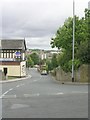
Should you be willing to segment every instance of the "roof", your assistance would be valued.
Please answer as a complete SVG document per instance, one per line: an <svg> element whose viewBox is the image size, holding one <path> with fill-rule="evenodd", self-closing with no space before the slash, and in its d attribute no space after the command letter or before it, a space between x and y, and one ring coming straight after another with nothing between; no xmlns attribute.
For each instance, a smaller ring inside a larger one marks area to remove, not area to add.
<svg viewBox="0 0 90 120"><path fill-rule="evenodd" d="M25 39L2 39L0 43L1 45L0 49L15 49L26 50L26 46Z"/></svg>

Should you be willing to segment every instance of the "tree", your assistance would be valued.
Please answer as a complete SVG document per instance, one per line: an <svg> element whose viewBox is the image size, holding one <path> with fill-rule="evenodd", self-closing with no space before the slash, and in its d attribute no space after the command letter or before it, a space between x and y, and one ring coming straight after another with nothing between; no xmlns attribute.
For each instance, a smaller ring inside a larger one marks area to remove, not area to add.
<svg viewBox="0 0 90 120"><path fill-rule="evenodd" d="M51 60L47 60L46 63L48 67L48 71L54 70L53 69L53 68Z"/></svg>
<svg viewBox="0 0 90 120"><path fill-rule="evenodd" d="M36 53L32 53L30 56L34 63L34 65L39 64L39 55Z"/></svg>
<svg viewBox="0 0 90 120"><path fill-rule="evenodd" d="M89 53L90 47L88 47L88 45L90 38L90 10L86 9L85 10L85 19L84 17L80 19L78 18L80 17L75 16L75 48L74 46L75 52L75 62L74 60L75 69L79 67L81 64L86 63L90 63L89 59L90 57ZM70 67L72 63L71 60L72 62L72 47L73 31L73 18L69 17L64 23L64 25L57 30L56 35L54 38L51 38L51 46L53 47L57 47L58 49L61 48L63 49L63 55L60 57L59 62L60 62L59 65L66 71L71 71L71 67Z"/></svg>
<svg viewBox="0 0 90 120"><path fill-rule="evenodd" d="M77 52L76 57L79 58L83 65L85 63L86 64L90 64L90 54L89 53L90 49L90 45L89 47L90 43L89 45L90 35L90 10L86 9L85 10L85 18L81 19L81 22L83 20L82 24L83 22L83 28L84 30L82 35L81 33L82 39L78 48Z"/></svg>
<svg viewBox="0 0 90 120"><path fill-rule="evenodd" d="M55 54L53 54L51 61L52 67L55 68L58 66L57 61L57 55Z"/></svg>
<svg viewBox="0 0 90 120"><path fill-rule="evenodd" d="M26 66L29 68L29 67L33 67L34 65L34 63L30 56L30 54L27 58Z"/></svg>

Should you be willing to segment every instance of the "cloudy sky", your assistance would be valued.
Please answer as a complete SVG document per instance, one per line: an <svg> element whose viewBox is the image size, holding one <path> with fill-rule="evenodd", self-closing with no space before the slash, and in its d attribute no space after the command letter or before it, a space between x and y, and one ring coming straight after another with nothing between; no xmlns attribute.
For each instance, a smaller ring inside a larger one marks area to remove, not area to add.
<svg viewBox="0 0 90 120"><path fill-rule="evenodd" d="M60 26L62 26L66 18L73 15L73 0L2 0L2 8L0 14L0 22L2 19L2 24L0 24L0 37L7 38L24 38L26 39L26 43L28 48L36 48L47 49L51 49L50 44L51 37L53 37ZM88 7L88 1L90 0L75 0L75 14L80 17L84 16L84 9ZM2 37L1 34L1 30L2 32Z"/></svg>

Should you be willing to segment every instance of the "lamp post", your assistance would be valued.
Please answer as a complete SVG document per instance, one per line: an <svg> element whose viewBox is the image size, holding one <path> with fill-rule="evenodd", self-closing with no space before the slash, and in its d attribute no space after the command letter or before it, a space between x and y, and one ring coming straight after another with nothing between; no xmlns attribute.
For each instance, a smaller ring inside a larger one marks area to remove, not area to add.
<svg viewBox="0 0 90 120"><path fill-rule="evenodd" d="M90 11L90 0L88 3L88 8Z"/></svg>
<svg viewBox="0 0 90 120"><path fill-rule="evenodd" d="M75 4L74 0L73 1L73 39L72 52L72 82L74 82L74 47L75 35Z"/></svg>

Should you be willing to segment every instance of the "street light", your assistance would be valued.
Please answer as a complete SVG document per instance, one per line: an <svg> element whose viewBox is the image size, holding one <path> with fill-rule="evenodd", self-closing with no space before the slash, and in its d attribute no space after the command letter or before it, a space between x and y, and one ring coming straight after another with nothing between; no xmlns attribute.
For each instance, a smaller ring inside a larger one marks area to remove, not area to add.
<svg viewBox="0 0 90 120"><path fill-rule="evenodd" d="M88 8L90 11L90 0L88 3Z"/></svg>
<svg viewBox="0 0 90 120"><path fill-rule="evenodd" d="M74 47L75 35L75 4L74 0L73 1L73 41L72 50L73 48L72 55L72 82L74 82Z"/></svg>

